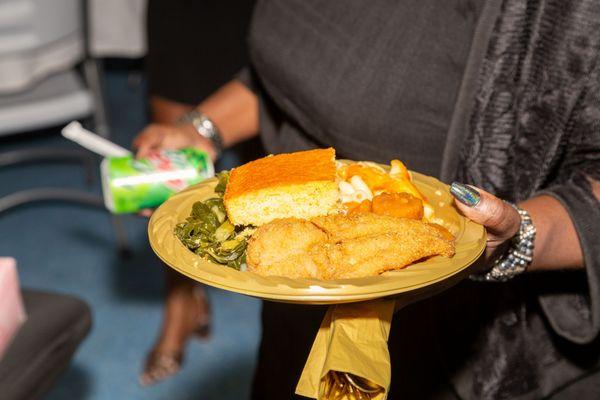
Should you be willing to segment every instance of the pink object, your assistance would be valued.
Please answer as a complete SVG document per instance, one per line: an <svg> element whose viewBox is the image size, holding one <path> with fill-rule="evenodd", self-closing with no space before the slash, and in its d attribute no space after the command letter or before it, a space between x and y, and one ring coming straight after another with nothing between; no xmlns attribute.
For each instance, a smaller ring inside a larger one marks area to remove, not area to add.
<svg viewBox="0 0 600 400"><path fill-rule="evenodd" d="M16 268L16 261L12 258L0 258L0 360L1 360L12 339L20 327L26 321L26 316L21 295Z"/></svg>

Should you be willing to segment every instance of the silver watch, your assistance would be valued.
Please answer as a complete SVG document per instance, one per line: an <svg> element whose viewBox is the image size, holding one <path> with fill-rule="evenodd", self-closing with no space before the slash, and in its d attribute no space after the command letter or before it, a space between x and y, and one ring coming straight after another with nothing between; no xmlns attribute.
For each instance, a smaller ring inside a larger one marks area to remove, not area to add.
<svg viewBox="0 0 600 400"><path fill-rule="evenodd" d="M521 217L521 221L518 233L511 239L509 247L505 253L493 262L492 268L487 271L480 274L471 275L469 279L477 281L498 282L505 282L526 271L526 270L533 260L534 245L536 233L536 229L528 212L511 203L507 203L514 207Z"/></svg>
<svg viewBox="0 0 600 400"><path fill-rule="evenodd" d="M218 157L222 152L224 147L219 129L209 117L197 110L193 110L179 117L176 124L186 124L191 123L199 134L203 137L211 141L214 147Z"/></svg>

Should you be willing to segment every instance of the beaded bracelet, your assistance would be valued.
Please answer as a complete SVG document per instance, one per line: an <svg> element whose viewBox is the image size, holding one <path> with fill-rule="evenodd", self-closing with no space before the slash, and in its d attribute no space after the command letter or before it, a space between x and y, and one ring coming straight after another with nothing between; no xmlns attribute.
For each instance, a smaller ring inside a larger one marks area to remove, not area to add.
<svg viewBox="0 0 600 400"><path fill-rule="evenodd" d="M520 226L518 232L511 240L510 246L502 256L495 260L491 269L480 274L475 274L470 276L470 280L493 282L505 282L526 271L533 259L534 245L536 233L536 229L528 212L518 207L514 204L507 202L518 212L521 218Z"/></svg>

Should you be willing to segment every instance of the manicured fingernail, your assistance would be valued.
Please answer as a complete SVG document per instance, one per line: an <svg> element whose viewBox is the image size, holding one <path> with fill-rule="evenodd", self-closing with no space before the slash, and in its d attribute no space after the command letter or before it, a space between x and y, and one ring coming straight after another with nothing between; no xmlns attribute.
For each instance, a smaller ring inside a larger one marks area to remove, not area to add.
<svg viewBox="0 0 600 400"><path fill-rule="evenodd" d="M480 193L475 189L469 186L454 181L451 185L450 190L451 194L459 201L467 206L472 207L476 206L480 202L481 198Z"/></svg>

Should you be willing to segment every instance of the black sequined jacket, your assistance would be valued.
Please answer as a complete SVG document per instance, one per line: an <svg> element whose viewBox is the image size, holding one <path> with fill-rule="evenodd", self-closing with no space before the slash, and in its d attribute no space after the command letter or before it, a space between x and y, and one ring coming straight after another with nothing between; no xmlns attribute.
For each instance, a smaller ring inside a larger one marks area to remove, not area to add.
<svg viewBox="0 0 600 400"><path fill-rule="evenodd" d="M443 180L450 181L454 179L479 186L507 200L518 202L540 193L552 195L566 207L575 225L584 253L585 271L529 274L508 284L464 284L444 296L464 296L463 301L446 306L438 316L441 329L455 329L457 338L463 331L464 341L442 344L447 371L458 396L467 399L524 399L557 398L600 399L600 204L592 192L591 181L600 182L600 2L595 0L489 0L480 19L444 153Z"/></svg>
<svg viewBox="0 0 600 400"><path fill-rule="evenodd" d="M573 220L585 254L585 271L530 273L503 284L486 284L466 281L427 301L436 304L430 308L437 335L434 341L453 396L465 399L524 399L557 398L600 399L600 205L589 182L600 181L600 0L487 0L479 18L444 149L441 179L447 182L457 180L479 186L509 201L517 202L542 193L552 195L565 206ZM310 114L291 100L288 93L272 86L269 99L291 116L300 128L318 139L319 129L312 122ZM270 151L292 150L318 144L296 134L297 140L288 139L284 146ZM278 24L280 19L266 6L262 23ZM256 84L249 69L237 77L251 87ZM273 118L261 117L261 127L272 129L280 122ZM301 86L307 75L298 75L296 84ZM254 66L262 59L251 51ZM267 114L273 103L265 102L263 109ZM424 388L422 398L430 398L429 391ZM321 133L322 143L333 144ZM383 149L379 159L389 159Z"/></svg>

